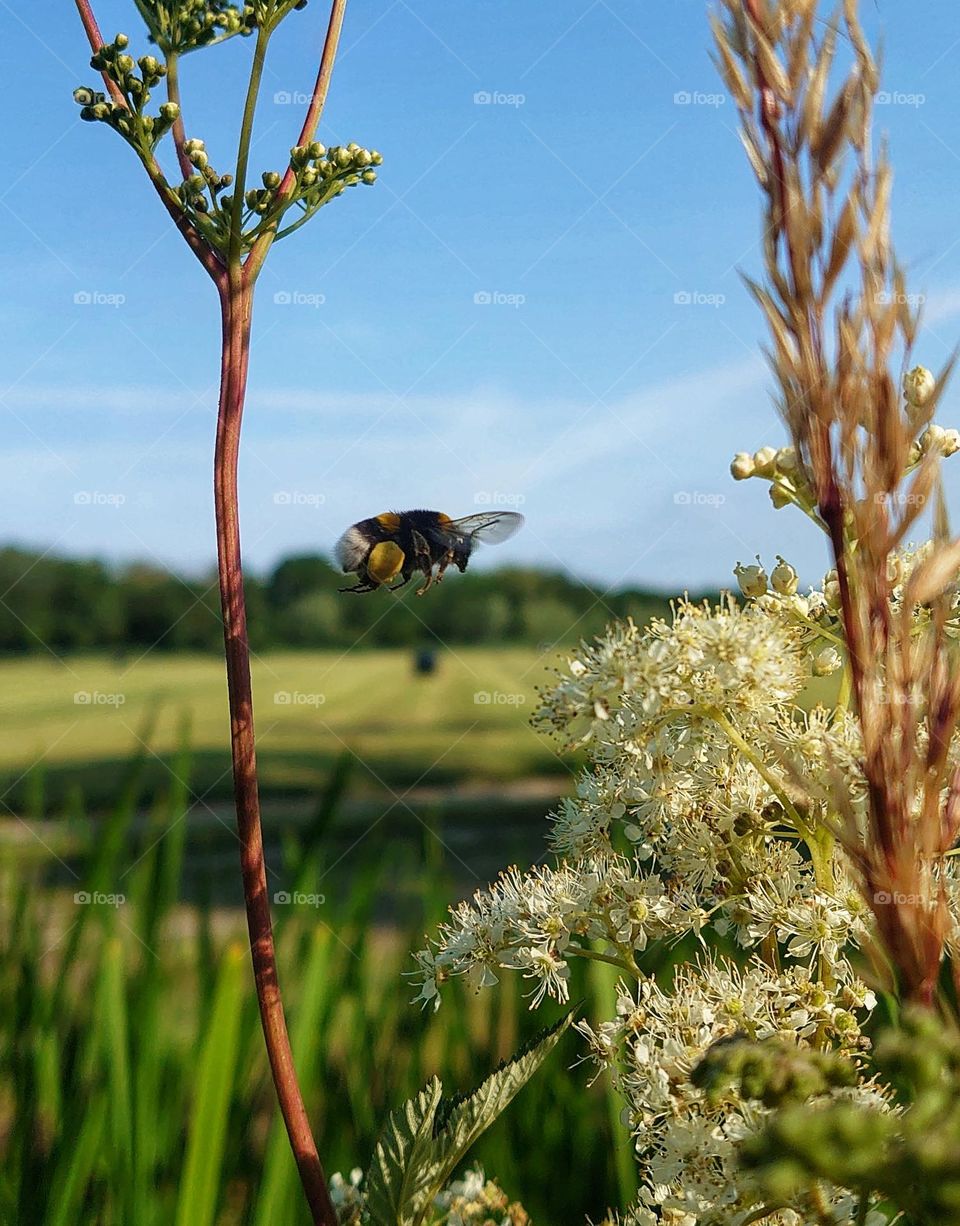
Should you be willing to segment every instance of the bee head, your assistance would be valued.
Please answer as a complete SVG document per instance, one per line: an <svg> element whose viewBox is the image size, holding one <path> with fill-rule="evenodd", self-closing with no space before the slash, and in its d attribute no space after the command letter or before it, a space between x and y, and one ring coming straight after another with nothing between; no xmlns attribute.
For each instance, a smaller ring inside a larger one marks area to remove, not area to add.
<svg viewBox="0 0 960 1226"><path fill-rule="evenodd" d="M404 551L393 541L388 540L377 543L371 550L366 563L367 574L372 582L379 584L384 584L389 582L401 573L405 560Z"/></svg>

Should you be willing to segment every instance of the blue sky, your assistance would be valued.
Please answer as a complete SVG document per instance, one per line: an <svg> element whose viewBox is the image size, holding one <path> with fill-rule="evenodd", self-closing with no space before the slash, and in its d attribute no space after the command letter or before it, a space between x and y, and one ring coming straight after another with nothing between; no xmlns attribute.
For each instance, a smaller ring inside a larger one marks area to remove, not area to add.
<svg viewBox="0 0 960 1226"><path fill-rule="evenodd" d="M525 531L483 561L556 564L610 584L643 583L674 587L726 582L735 561L784 553L812 580L826 560L821 540L793 511L772 512L760 482L734 484L727 474L731 453L781 440L757 343L763 331L736 273L758 271L759 201L735 134L735 116L710 64L706 7L697 0L452 4L438 0L352 0L321 139L380 148L385 159L377 185L353 190L273 251L259 288L241 480L243 534L248 563L261 570L289 551L326 550L350 521L389 508L426 504L459 516L496 503L519 506L529 518ZM215 408L218 317L214 291L170 225L129 150L107 129L79 122L71 89L94 78L72 3L16 6L0 0L0 60L7 86L2 252L0 540L113 559L149 558L199 571L214 559L210 471ZM915 357L936 369L960 335L960 7L950 1L865 4L867 28L884 41L886 103L876 111L895 165L894 231L914 291L927 295L928 319ZM275 38L256 126L254 169L281 169L302 117L295 96L311 87L325 14L315 0ZM229 170L250 42L237 40L183 62L187 134L204 137L214 166ZM97 0L103 32L127 31L138 54L146 50L132 1ZM944 425L960 423L955 390L942 411Z"/></svg>

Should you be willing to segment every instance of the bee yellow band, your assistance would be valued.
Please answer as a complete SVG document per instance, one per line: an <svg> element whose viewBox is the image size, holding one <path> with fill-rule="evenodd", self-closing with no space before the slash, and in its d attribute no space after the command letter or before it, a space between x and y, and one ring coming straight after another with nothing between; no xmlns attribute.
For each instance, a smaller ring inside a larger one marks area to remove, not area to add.
<svg viewBox="0 0 960 1226"><path fill-rule="evenodd" d="M371 580L380 584L387 583L399 574L403 566L405 558L403 550L393 541L383 541L373 547L367 561L367 571Z"/></svg>

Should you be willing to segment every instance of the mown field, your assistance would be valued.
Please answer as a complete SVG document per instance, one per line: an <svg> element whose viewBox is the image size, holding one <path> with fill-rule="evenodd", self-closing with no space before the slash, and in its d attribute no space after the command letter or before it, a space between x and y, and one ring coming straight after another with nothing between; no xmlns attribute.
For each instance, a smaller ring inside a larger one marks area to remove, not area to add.
<svg viewBox="0 0 960 1226"><path fill-rule="evenodd" d="M259 758L263 792L275 795L311 795L324 785L334 761L346 753L354 760L353 791L372 795L401 786L482 782L498 783L567 771L546 740L528 727L537 685L542 684L555 657L520 648L447 648L438 653L433 675L415 675L413 654L407 650L275 652L255 657L253 664ZM222 661L214 656L152 653L145 656L36 656L8 659L1 664L0 716L6 733L0 742L0 778L9 803L23 805L41 784L48 796L61 797L68 788L81 788L88 804L110 803L125 762L146 742L149 746L146 779L162 780L166 769L161 760L182 741L185 721L192 751L194 791L219 800L230 796L227 702Z"/></svg>

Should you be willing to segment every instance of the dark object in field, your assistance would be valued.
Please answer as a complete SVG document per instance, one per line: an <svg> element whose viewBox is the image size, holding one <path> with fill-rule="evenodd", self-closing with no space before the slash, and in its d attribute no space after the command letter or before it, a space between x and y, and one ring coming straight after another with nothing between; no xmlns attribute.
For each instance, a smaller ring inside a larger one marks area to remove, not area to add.
<svg viewBox="0 0 960 1226"><path fill-rule="evenodd" d="M430 648L421 648L416 651L414 657L414 671L416 675L427 676L434 674L437 667L437 660L435 651Z"/></svg>
<svg viewBox="0 0 960 1226"><path fill-rule="evenodd" d="M357 522L342 535L335 548L335 555L344 573L356 574L359 581L352 587L340 589L345 592L369 592L390 584L393 579L401 578L387 590L395 590L403 586L419 571L426 576L426 583L416 594L423 595L434 581L440 582L447 567L453 562L464 573L475 545L482 543L498 543L512 536L524 522L523 515L508 511L484 512L454 520L439 511L413 510L401 513L389 512Z"/></svg>

